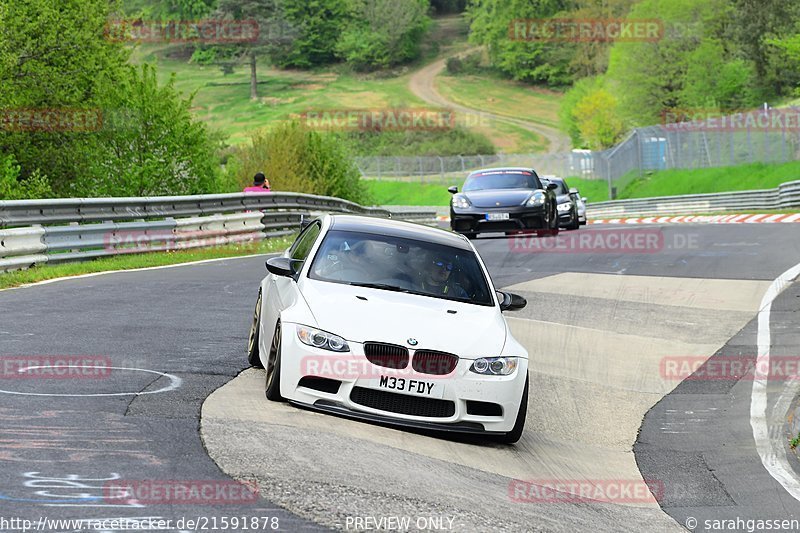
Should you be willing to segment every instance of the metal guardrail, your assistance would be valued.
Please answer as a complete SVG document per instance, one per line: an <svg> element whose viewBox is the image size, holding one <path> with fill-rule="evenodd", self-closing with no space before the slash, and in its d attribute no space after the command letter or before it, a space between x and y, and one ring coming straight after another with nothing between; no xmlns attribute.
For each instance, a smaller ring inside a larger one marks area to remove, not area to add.
<svg viewBox="0 0 800 533"><path fill-rule="evenodd" d="M327 212L362 214L422 222L435 221L435 211L401 209L391 211L382 208L368 207L337 198L291 193L251 194L236 194L171 197L62 199L10 201L0 202L0 236L0 272L20 269L43 263L62 263L115 255L215 246L239 242L248 242L293 234L299 230L303 218Z"/></svg>
<svg viewBox="0 0 800 533"><path fill-rule="evenodd" d="M676 196L623 200L593 203L587 206L587 216L591 218L602 218L626 216L653 216L669 214L686 215L728 211L786 209L800 206L800 181L785 183L774 189Z"/></svg>

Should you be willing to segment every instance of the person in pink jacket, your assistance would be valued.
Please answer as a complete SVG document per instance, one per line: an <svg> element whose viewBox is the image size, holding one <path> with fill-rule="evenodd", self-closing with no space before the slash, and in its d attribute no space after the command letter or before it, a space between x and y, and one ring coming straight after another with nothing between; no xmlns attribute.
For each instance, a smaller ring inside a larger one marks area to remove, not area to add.
<svg viewBox="0 0 800 533"><path fill-rule="evenodd" d="M268 181L263 173L260 172L256 174L255 173L253 185L245 188L243 191L245 193L271 193L270 185Z"/></svg>

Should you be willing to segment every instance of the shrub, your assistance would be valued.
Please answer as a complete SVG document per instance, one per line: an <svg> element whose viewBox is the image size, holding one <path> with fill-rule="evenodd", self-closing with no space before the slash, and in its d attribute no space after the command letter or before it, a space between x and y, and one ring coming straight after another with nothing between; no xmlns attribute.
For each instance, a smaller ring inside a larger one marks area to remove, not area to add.
<svg viewBox="0 0 800 533"><path fill-rule="evenodd" d="M234 181L242 188L250 184L255 173L264 172L274 191L288 191L333 196L364 204L370 201L366 188L362 182L360 173L339 139L333 134L316 132L297 122L284 122L259 131L252 135L250 143L236 148L230 159L229 173L234 177Z"/></svg>

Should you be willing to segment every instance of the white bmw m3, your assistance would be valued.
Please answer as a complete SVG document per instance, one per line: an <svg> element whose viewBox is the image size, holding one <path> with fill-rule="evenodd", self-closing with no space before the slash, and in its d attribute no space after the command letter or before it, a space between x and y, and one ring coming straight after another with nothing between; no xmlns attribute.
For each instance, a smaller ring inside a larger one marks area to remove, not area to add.
<svg viewBox="0 0 800 533"><path fill-rule="evenodd" d="M524 298L495 290L486 268L472 244L465 237L443 230L405 222L349 215L327 215L308 224L284 255L267 260L268 274L261 283L248 346L250 364L266 368L266 397L273 401L287 400L296 405L363 420L431 430L486 434L501 442L514 443L522 436L527 409L528 387L528 352L514 339L501 311L525 307Z"/></svg>

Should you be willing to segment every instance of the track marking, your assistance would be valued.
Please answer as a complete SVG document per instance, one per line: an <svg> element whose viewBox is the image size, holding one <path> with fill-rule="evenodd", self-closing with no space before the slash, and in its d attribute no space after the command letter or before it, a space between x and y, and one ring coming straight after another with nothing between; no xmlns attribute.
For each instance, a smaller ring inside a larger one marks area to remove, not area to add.
<svg viewBox="0 0 800 533"><path fill-rule="evenodd" d="M767 391L771 342L770 322L771 306L774 301L800 273L800 264L797 264L775 279L763 297L758 315L758 324L757 343L758 353L751 397L750 420L757 451L765 468L774 479L778 481L791 496L800 502L800 480L795 477L786 457L783 449L777 450L773 448L773 442L770 438L767 416ZM789 387L783 390L783 396L787 395ZM784 405L783 397L777 404Z"/></svg>
<svg viewBox="0 0 800 533"><path fill-rule="evenodd" d="M37 393L10 391L0 389L0 393L13 395L30 396L63 397L100 397L123 396L135 396L162 393L171 391L180 387L182 383L182 379L176 376L169 374L145 369L121 367L97 366L86 366L82 368L102 368L106 369L136 371L155 374L166 377L170 380L170 384L155 391L139 392L101 393L87 394L66 394L44 393ZM23 371L49 367L43 366L32 366L19 369L20 374Z"/></svg>

